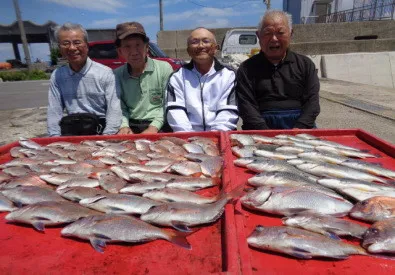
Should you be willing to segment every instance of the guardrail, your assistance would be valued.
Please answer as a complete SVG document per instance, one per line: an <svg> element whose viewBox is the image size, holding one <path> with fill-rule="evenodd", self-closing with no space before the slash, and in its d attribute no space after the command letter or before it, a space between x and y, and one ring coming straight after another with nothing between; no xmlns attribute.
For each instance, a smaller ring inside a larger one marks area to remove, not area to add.
<svg viewBox="0 0 395 275"><path fill-rule="evenodd" d="M301 18L301 24L322 23L350 22L359 21L363 21L386 20L395 20L394 14L395 8L395 0L384 0L379 3L376 1L372 4L368 6L358 7L351 9L329 14L316 16L307 16Z"/></svg>

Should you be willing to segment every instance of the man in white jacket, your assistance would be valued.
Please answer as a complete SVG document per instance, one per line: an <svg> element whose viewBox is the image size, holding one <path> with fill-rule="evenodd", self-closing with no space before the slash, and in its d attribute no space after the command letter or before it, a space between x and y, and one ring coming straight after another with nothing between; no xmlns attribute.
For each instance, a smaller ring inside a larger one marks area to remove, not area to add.
<svg viewBox="0 0 395 275"><path fill-rule="evenodd" d="M187 49L188 53L192 59L191 62L183 66L171 75L167 88L167 97L165 111L167 121L174 132L209 131L226 131L236 129L236 125L238 120L238 113L235 94L235 72L231 69L226 67L218 62L214 56L218 48L214 35L208 30L204 28L198 28L192 31L187 41L188 48Z"/></svg>

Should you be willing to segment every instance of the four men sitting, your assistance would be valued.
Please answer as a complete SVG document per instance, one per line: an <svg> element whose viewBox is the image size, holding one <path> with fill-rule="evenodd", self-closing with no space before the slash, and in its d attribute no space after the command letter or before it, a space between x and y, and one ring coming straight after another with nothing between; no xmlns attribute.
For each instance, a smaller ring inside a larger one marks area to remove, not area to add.
<svg viewBox="0 0 395 275"><path fill-rule="evenodd" d="M108 68L90 60L87 55L88 49L86 31L80 25L66 24L59 28L56 34L62 55L69 61L68 65L59 68L51 75L48 112L48 132L50 136L96 134L129 134L166 132L217 131L236 130L239 113L243 121L243 129L276 129L309 128L315 127L315 120L319 113L319 81L314 64L308 57L294 53L289 48L292 31L292 21L290 15L284 12L272 10L266 13L259 24L257 35L260 40L261 52L241 64L236 76L234 71L221 64L215 57L218 47L214 34L207 29L202 27L193 30L187 40L187 52L191 58L190 62L174 72L168 63L147 57L149 40L142 25L137 22L126 22L116 26L116 45L118 54L126 60L126 64L112 71ZM90 115L97 117L97 124L86 126L86 121L90 121ZM85 128L94 128L94 131L84 131ZM63 111L67 111L67 116L63 117Z"/></svg>

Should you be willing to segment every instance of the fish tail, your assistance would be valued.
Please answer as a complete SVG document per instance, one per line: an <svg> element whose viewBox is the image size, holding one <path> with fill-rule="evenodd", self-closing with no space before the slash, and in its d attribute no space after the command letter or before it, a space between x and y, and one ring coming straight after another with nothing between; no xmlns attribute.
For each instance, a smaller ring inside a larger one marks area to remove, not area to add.
<svg viewBox="0 0 395 275"><path fill-rule="evenodd" d="M242 185L240 185L231 190L229 193L225 193L224 196L225 197L229 200L239 197L243 194L244 194L244 190L245 186L243 183Z"/></svg>
<svg viewBox="0 0 395 275"><path fill-rule="evenodd" d="M189 250L193 249L191 245L186 238L187 234L188 235L192 233L182 233L176 232L178 233L173 232L169 232L171 233L168 233L168 241L169 241L174 244Z"/></svg>

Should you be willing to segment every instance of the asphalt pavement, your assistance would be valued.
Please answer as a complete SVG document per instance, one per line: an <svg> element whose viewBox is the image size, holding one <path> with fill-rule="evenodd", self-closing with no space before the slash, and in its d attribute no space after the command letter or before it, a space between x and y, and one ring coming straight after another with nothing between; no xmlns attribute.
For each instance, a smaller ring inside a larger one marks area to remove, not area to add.
<svg viewBox="0 0 395 275"><path fill-rule="evenodd" d="M395 145L395 89L359 84L337 80L321 79L320 101L321 105L321 112L317 120L318 127L322 129L341 129L360 128L370 133ZM17 140L21 137L39 137L46 136L46 111L48 87L49 87L48 81L28 81L24 82L8 82L0 83L0 134L0 146Z"/></svg>

